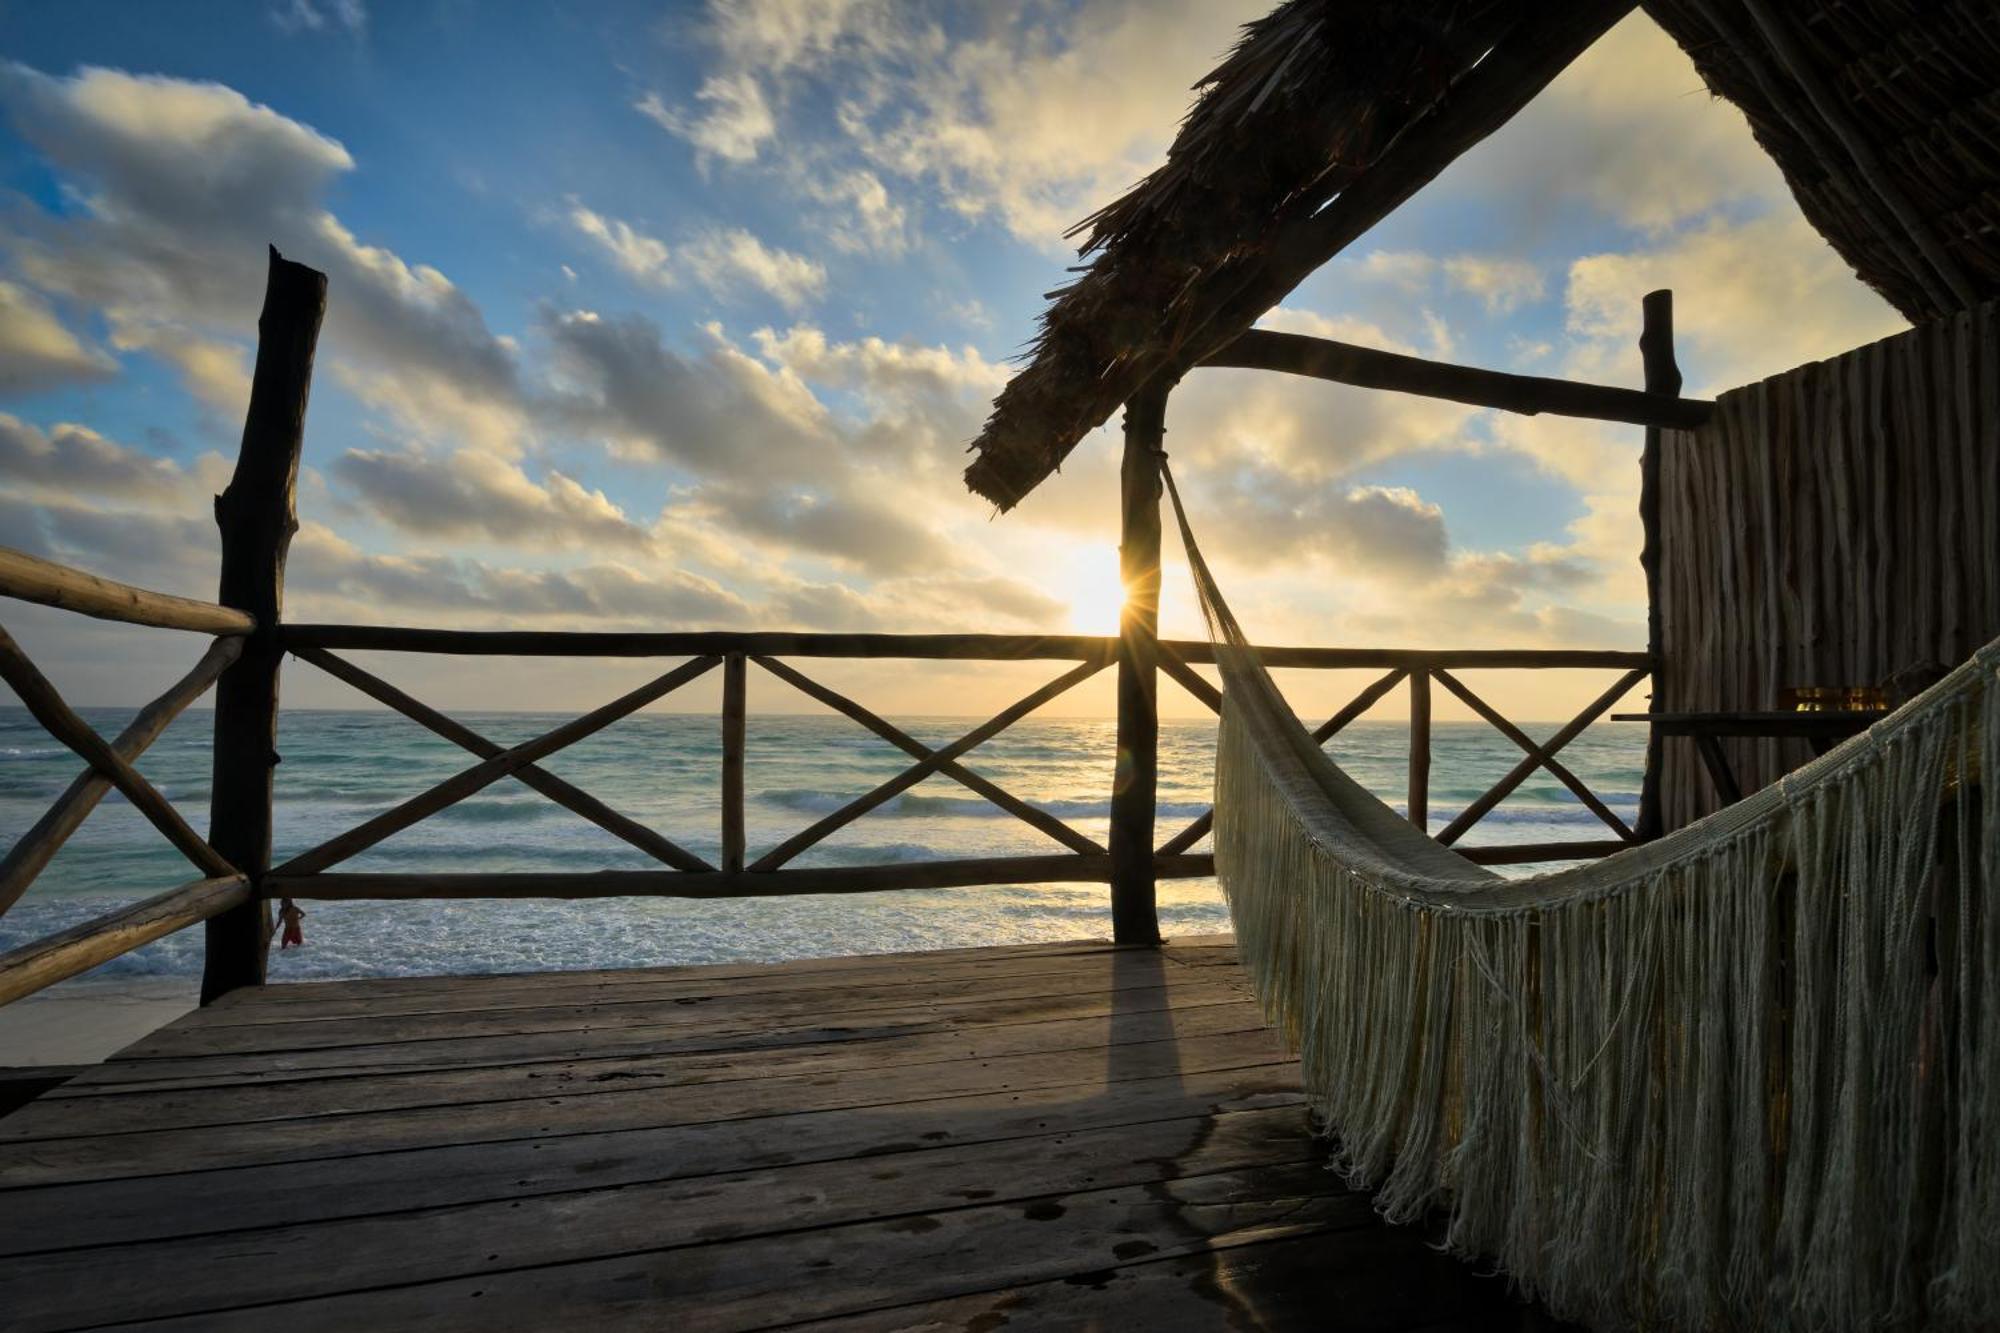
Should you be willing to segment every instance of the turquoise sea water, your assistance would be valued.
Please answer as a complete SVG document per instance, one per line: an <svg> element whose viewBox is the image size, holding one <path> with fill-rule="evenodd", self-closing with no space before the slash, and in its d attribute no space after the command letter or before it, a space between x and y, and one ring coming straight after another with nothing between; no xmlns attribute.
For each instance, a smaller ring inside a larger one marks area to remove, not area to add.
<svg viewBox="0 0 2000 1333"><path fill-rule="evenodd" d="M1110 933L1106 887L1062 884L735 901L307 903L306 948L272 954L274 979L642 965L816 956L1100 936ZM280 860L360 822L472 763L472 756L392 713L288 710L281 718L275 836ZM558 754L545 767L713 862L718 856L719 727L713 716L641 714ZM340 869L499 871L655 868L649 858L511 779L393 837ZM836 716L752 715L746 745L746 824L752 857L906 767L902 753ZM140 815L112 794L0 924L1 951L193 877L193 872ZM837 833L794 864L846 865L1062 851L1058 845L948 778L935 777ZM1027 720L972 752L967 766L1104 841L1115 725L1109 720ZM0 844L12 844L73 778L80 765L17 707L0 708ZM1521 758L1515 746L1482 723L1439 723L1434 731L1431 822L1439 828ZM1468 844L1608 837L1602 825L1553 779L1537 774L1466 838ZM1207 808L1215 732L1212 720L1162 723L1160 840ZM192 710L171 727L138 764L199 829L206 827L210 713ZM1624 819L1635 817L1644 731L1615 724L1593 728L1564 751L1565 762ZM1339 762L1392 805L1402 800L1407 742L1403 724L1360 722L1334 742ZM1161 926L1170 935L1227 929L1227 909L1211 879L1161 884ZM104 975L181 975L200 971L200 930L164 939L100 969ZM465 713L461 720L500 743L519 743L568 719L566 715ZM897 723L929 744L948 743L976 720L910 717ZM128 709L80 710L106 736L129 720Z"/></svg>

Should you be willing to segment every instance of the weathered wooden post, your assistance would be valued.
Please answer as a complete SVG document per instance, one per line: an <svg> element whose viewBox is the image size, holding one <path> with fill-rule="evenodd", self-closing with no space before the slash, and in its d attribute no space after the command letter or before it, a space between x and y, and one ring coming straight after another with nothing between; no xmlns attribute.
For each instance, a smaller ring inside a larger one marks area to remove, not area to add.
<svg viewBox="0 0 2000 1333"><path fill-rule="evenodd" d="M1419 666L1411 671L1409 677L1409 747L1407 789L1407 817L1419 830L1428 831L1428 792L1432 759L1431 704L1431 676L1428 668Z"/></svg>
<svg viewBox="0 0 2000 1333"><path fill-rule="evenodd" d="M1640 516L1642 528L1641 562L1647 597L1647 649L1652 675L1648 712L1662 712L1664 666L1660 578L1661 559L1660 427L1647 426L1641 458ZM1674 351L1672 290L1661 289L1643 297L1643 323L1639 346L1643 359L1645 391L1677 398L1683 382ZM1662 756L1660 738L1649 728L1637 823L1634 832L1641 841L1655 839L1665 833L1662 809Z"/></svg>
<svg viewBox="0 0 2000 1333"><path fill-rule="evenodd" d="M1109 837L1114 938L1119 943L1158 944L1153 840L1156 814L1158 729L1156 660L1161 551L1161 458L1166 407L1172 384L1163 378L1146 384L1127 404L1121 478L1121 577L1125 593L1121 611L1117 685L1117 744Z"/></svg>
<svg viewBox="0 0 2000 1333"><path fill-rule="evenodd" d="M239 658L219 679L215 703L210 844L258 885L270 864L277 707L282 650L278 634L287 551L296 528L295 487L317 340L326 304L326 275L284 258L271 248L266 294L259 320L259 346L239 456L231 482L215 504L221 551L219 603L251 613L257 623ZM205 1005L234 988L263 983L270 932L268 907L260 897L206 922L206 951L201 1000Z"/></svg>
<svg viewBox="0 0 2000 1333"><path fill-rule="evenodd" d="M746 730L747 663L743 653L728 653L723 660L723 685L721 709L721 868L725 873L736 874L743 872L745 857L744 752Z"/></svg>

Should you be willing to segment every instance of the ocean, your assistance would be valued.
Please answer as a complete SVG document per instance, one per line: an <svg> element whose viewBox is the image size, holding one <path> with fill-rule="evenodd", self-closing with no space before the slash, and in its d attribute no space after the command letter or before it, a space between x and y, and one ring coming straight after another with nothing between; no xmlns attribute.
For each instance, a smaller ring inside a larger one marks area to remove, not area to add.
<svg viewBox="0 0 2000 1333"><path fill-rule="evenodd" d="M1108 889L1101 884L1056 884L729 901L605 899L587 901L306 903L305 947L270 955L273 980L682 964L1020 943L1109 935ZM318 843L474 762L469 754L389 712L286 710L281 716L275 835L278 860ZM650 858L510 779L388 840L339 868L358 871L517 871L657 868ZM641 713L552 757L544 766L712 862L718 858L719 731L715 716ZM746 741L746 825L751 857L907 767L903 754L837 716L752 715ZM195 873L142 817L113 792L0 923L1 951L191 879ZM846 865L1055 852L1061 847L948 778L933 777L802 855L794 865ZM1111 720L1026 720L972 752L965 765L1104 841L1115 727ZM80 768L20 707L0 708L0 843L10 844L40 816ZM1435 724L1430 820L1438 829L1521 758L1517 748L1482 722ZM1467 843L1528 843L1609 835L1555 779L1537 773L1466 837ZM1213 720L1162 722L1160 840L1207 808L1215 734ZM1628 823L1635 817L1644 746L1643 728L1610 724L1593 727L1564 750L1565 763ZM198 830L206 827L211 714L191 709L138 762ZM1332 752L1353 775L1394 806L1402 801L1408 736L1401 722L1360 722L1335 739ZM1228 913L1214 880L1164 881L1159 890L1161 930L1170 935L1227 930ZM190 929L98 968L100 977L191 976L200 972L202 931ZM519 743L567 719L563 714L465 713L460 720L500 743ZM906 718L897 724L931 745L954 739L978 719ZM80 709L101 734L116 734L131 710Z"/></svg>

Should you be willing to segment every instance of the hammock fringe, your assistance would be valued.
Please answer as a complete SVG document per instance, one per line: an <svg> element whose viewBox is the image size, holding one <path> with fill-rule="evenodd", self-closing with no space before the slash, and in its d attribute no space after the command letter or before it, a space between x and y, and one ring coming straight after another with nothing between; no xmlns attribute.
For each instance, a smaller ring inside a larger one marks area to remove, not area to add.
<svg viewBox="0 0 2000 1333"><path fill-rule="evenodd" d="M1393 1222L1443 1210L1452 1250L1491 1259L1559 1315L1602 1328L1991 1329L2000 1313L2000 1025L1989 992L2000 971L2000 789L1978 778L2000 771L2000 641L1876 727L1769 789L1670 837L1584 867L1502 881L1434 843L1354 783L1308 737L1248 645L1201 558L1169 475L1168 484L1224 676L1213 843L1241 954L1267 1017L1300 1052L1307 1091L1351 1180L1375 1188L1378 1209Z"/></svg>

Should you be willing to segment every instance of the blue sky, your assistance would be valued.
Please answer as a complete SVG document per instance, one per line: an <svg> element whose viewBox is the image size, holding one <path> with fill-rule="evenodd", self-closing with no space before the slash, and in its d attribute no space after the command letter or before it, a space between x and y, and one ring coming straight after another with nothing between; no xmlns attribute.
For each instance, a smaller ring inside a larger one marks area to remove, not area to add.
<svg viewBox="0 0 2000 1333"><path fill-rule="evenodd" d="M1115 602L1115 447L1102 433L1018 511L996 521L958 485L961 452L1073 255L1060 233L1159 161L1193 84L1262 5L1170 0L971 5L873 0L780 0L749 6L280 0L147 6L74 0L0 8L0 505L6 542L155 587L209 593L215 559L205 503L234 453L266 240L331 274L330 311L309 427L288 614L301 618L586 628L640 626L1034 630L1108 629ZM1506 128L1288 299L1267 323L1479 364L1635 384L1639 296L1675 286L1689 392L1711 393L1894 331L1901 323L1808 229L1734 110L1709 98L1687 60L1635 14ZM1270 642L1631 646L1642 634L1636 556L1636 430L1521 419L1238 372L1199 372L1177 396L1168 441L1208 545L1253 631ZM104 635L31 613L8 621L90 701L136 698L148 685ZM856 669L855 684L895 685L902 712L971 711L1012 689L1012 676L900 679ZM419 667L444 703L505 704L501 687ZM612 668L541 678L550 704L588 701L615 677ZM1169 567L1168 629L1198 630L1180 571ZM302 702L351 701L308 675Z"/></svg>

